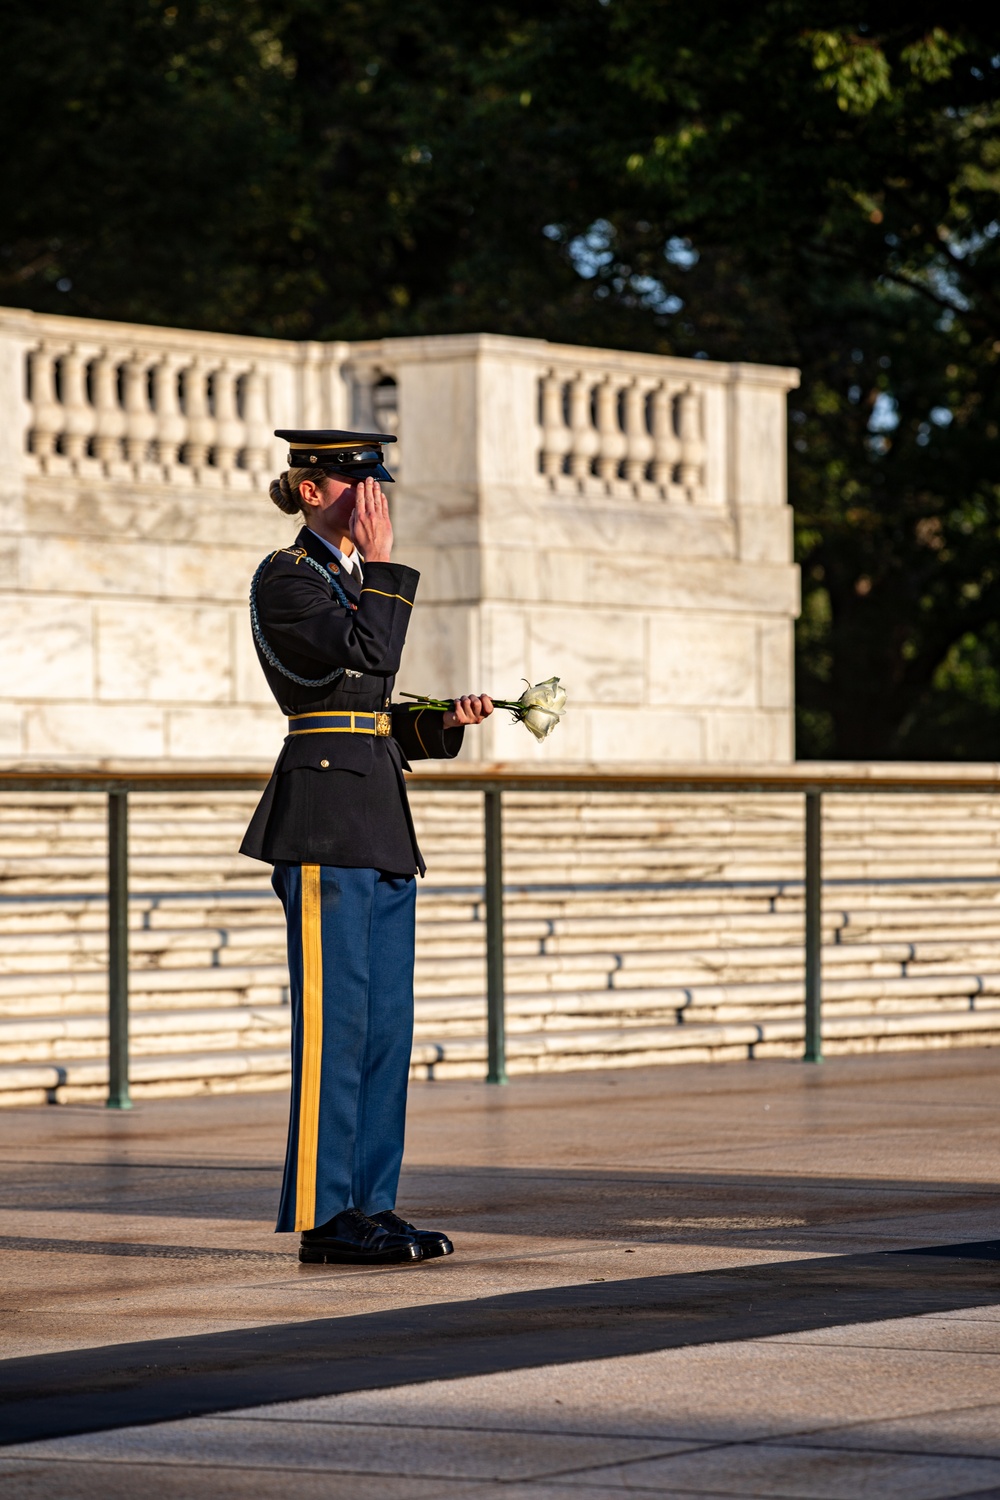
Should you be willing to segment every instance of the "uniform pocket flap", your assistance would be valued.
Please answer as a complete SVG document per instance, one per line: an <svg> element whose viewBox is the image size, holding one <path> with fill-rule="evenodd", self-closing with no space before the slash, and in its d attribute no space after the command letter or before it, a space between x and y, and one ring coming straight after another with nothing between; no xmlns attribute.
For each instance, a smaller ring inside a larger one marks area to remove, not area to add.
<svg viewBox="0 0 1000 1500"><path fill-rule="evenodd" d="M370 774L373 764L373 736L351 733L315 732L290 736L286 742L276 769L281 773L306 768L322 771L330 769L347 770L359 775Z"/></svg>

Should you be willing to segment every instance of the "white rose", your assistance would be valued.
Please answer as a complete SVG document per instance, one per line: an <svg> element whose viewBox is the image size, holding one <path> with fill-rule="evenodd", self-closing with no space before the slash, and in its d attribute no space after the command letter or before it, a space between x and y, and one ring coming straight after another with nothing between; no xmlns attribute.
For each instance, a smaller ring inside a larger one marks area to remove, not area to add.
<svg viewBox="0 0 1000 1500"><path fill-rule="evenodd" d="M557 676L527 689L518 701L521 707L521 720L537 740L541 741L555 728L563 714L567 695Z"/></svg>

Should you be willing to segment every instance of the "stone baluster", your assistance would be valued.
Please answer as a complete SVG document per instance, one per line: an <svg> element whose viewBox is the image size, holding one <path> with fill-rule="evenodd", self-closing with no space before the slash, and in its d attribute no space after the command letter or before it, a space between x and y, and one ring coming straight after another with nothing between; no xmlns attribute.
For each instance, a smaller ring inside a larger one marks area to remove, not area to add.
<svg viewBox="0 0 1000 1500"><path fill-rule="evenodd" d="M366 431L375 431L374 401L373 392L378 376L377 370L371 365L354 365L351 370L352 396L352 407L355 430Z"/></svg>
<svg viewBox="0 0 1000 1500"><path fill-rule="evenodd" d="M133 351L125 363L124 373L125 447L127 461L138 471L147 462L150 444L156 434L156 420L150 406L148 384L148 359L138 351Z"/></svg>
<svg viewBox="0 0 1000 1500"><path fill-rule="evenodd" d="M326 373L325 367L324 346L314 341L299 345L298 372L298 392L297 405L302 426L307 429L321 427L325 422L324 377ZM350 381L350 370L346 367L343 373L345 381ZM348 426L353 419L353 411L350 418L344 421Z"/></svg>
<svg viewBox="0 0 1000 1500"><path fill-rule="evenodd" d="M78 468L81 460L87 456L87 442L93 432L94 425L93 410L88 402L86 388L86 365L78 346L73 344L63 356L61 370L62 397L64 412L63 420L64 452L74 469Z"/></svg>
<svg viewBox="0 0 1000 1500"><path fill-rule="evenodd" d="M258 366L252 365L244 376L243 395L244 424L246 431L246 445L244 451L244 463L247 470L255 477L264 473L268 466L268 449L270 430L267 420L265 379Z"/></svg>
<svg viewBox="0 0 1000 1500"><path fill-rule="evenodd" d="M55 452L56 442L62 431L63 412L56 393L56 353L50 344L44 342L31 353L32 426L31 431L33 453L37 455L43 468Z"/></svg>
<svg viewBox="0 0 1000 1500"><path fill-rule="evenodd" d="M657 385L653 395L651 405L653 448L652 480L665 494L672 481L674 466L679 461L680 449L673 422L673 399L666 380Z"/></svg>
<svg viewBox="0 0 1000 1500"><path fill-rule="evenodd" d="M562 388L562 382L553 370L549 370L541 379L541 427L542 431L541 460L542 474L553 480L562 473L563 456L566 451L568 436L564 422Z"/></svg>
<svg viewBox="0 0 1000 1500"><path fill-rule="evenodd" d="M117 357L105 348L94 361L92 374L95 415L96 455L107 472L122 459L122 440L125 431L126 419L119 400Z"/></svg>
<svg viewBox="0 0 1000 1500"><path fill-rule="evenodd" d="M244 426L238 415L236 404L236 375L227 360L222 363L214 373L213 381L216 428L215 447L215 464L223 475L228 475L235 467L237 454L243 446Z"/></svg>
<svg viewBox="0 0 1000 1500"><path fill-rule="evenodd" d="M400 436L401 423L399 405L399 382L383 368L378 383L372 388L373 412L375 422L374 431ZM402 442L398 441L386 449L387 467L397 480L402 476Z"/></svg>
<svg viewBox="0 0 1000 1500"><path fill-rule="evenodd" d="M700 399L689 383L678 397L678 429L680 453L680 483L688 492L690 498L694 498L694 492L701 487L704 456L704 444L701 436Z"/></svg>
<svg viewBox="0 0 1000 1500"><path fill-rule="evenodd" d="M608 484L618 479L620 459L624 456L624 443L618 420L618 408L617 391L610 375L606 375L597 387L596 402L596 424L599 444L596 465L598 477Z"/></svg>
<svg viewBox="0 0 1000 1500"><path fill-rule="evenodd" d="M626 448L624 475L627 482L638 486L644 479L648 462L653 456L653 443L647 430L645 416L645 389L638 379L633 379L625 389L624 398L624 421Z"/></svg>
<svg viewBox="0 0 1000 1500"><path fill-rule="evenodd" d="M375 431L398 435L399 417L398 385L394 379L383 374L377 384L373 387L372 396Z"/></svg>
<svg viewBox="0 0 1000 1500"><path fill-rule="evenodd" d="M579 370L570 381L570 401L569 422L571 442L570 453L570 476L581 482L591 476L592 460L599 449L599 438L592 421L590 378Z"/></svg>
<svg viewBox="0 0 1000 1500"><path fill-rule="evenodd" d="M157 464L161 465L168 480L172 477L179 460L179 453L187 432L187 425L180 407L178 384L178 358L168 352L153 367L153 401L156 425L155 450Z"/></svg>
<svg viewBox="0 0 1000 1500"><path fill-rule="evenodd" d="M200 476L207 467L209 455L215 436L215 424L210 412L208 402L208 374L200 358L196 358L184 373L184 411L187 421L187 440L183 460Z"/></svg>

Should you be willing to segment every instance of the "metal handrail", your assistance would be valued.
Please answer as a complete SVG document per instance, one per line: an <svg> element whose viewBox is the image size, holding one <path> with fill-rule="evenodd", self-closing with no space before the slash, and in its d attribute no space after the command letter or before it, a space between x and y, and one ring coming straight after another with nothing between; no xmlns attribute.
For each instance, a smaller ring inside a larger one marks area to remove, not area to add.
<svg viewBox="0 0 1000 1500"><path fill-rule="evenodd" d="M488 1064L486 1082L506 1083L504 1001L502 798L503 792L798 792L805 797L805 910L804 933L805 1020L804 1062L822 1062L822 797L824 792L993 792L1000 789L1000 762L969 765L874 763L804 763L742 771L680 768L674 772L513 772L499 768L445 773L417 772L408 778L410 785L428 790L475 791L484 795L485 888ZM128 793L133 792L261 790L269 776L259 771L34 770L0 768L0 791L104 792L108 800L108 890L109 1108L130 1109L128 1069Z"/></svg>

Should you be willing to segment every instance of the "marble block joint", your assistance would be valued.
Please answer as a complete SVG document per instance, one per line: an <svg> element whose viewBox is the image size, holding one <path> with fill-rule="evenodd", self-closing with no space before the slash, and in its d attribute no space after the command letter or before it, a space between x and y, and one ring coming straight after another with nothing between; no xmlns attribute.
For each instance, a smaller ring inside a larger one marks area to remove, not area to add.
<svg viewBox="0 0 1000 1500"><path fill-rule="evenodd" d="M470 740L465 760L533 764L783 762L793 758L792 631L799 600L786 491L785 395L798 382L795 370L554 345L538 340L476 334L345 343L300 343L66 318L0 309L0 394L7 417L0 434L0 631L7 668L0 691L0 750L8 763L224 760L227 766L262 764L272 757L284 732L254 659L246 610L247 581L263 553L290 540L296 525L271 505L266 485L285 460L273 426L379 427L401 435L392 457L397 556L421 570L422 580L400 688L437 694L479 689L515 696L521 682L559 674L569 688L571 712L543 746L500 716Z"/></svg>

